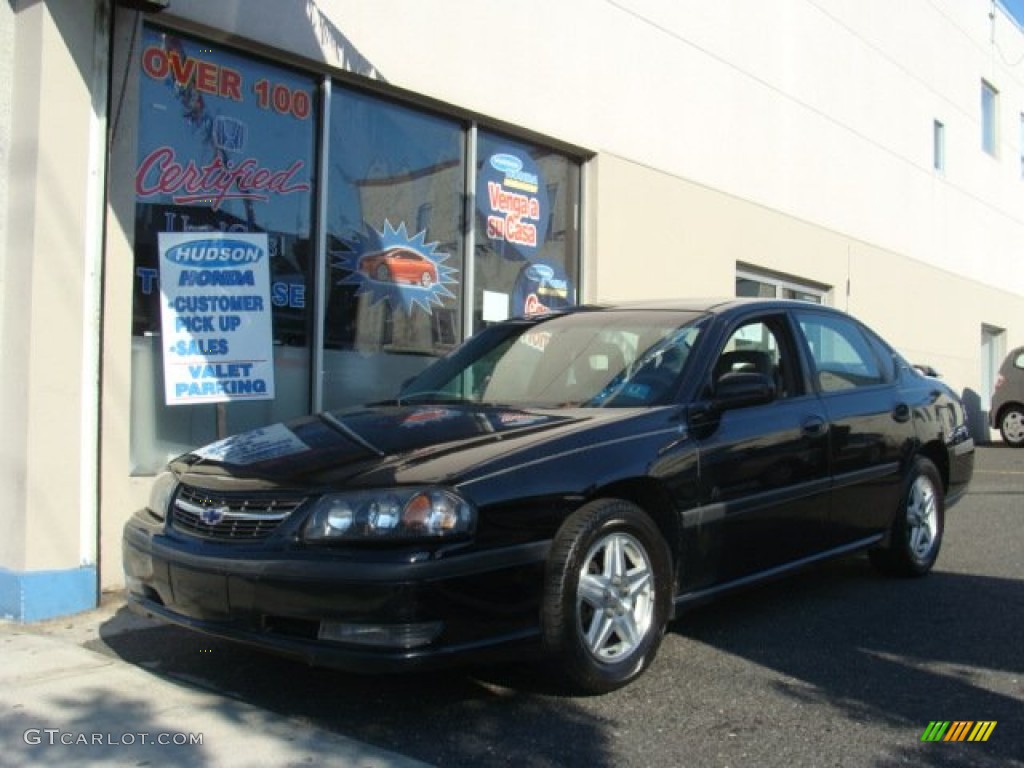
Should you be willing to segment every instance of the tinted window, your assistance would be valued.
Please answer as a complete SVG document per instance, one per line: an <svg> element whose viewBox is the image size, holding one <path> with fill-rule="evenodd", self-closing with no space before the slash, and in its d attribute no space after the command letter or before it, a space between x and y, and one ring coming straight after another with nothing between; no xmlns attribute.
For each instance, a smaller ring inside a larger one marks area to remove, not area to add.
<svg viewBox="0 0 1024 768"><path fill-rule="evenodd" d="M758 318L744 323L730 334L715 363L712 373L714 382L728 373L745 372L754 372L766 375L774 382L779 397L789 397L803 392L787 339L783 318L779 316Z"/></svg>
<svg viewBox="0 0 1024 768"><path fill-rule="evenodd" d="M575 407L633 407L668 402L677 388L690 351L700 332L698 325L683 325L687 317L672 313L589 313L557 317L539 324L510 324L490 326L452 357L440 361L411 382L400 395L403 400L420 402L461 400L518 406Z"/></svg>
<svg viewBox="0 0 1024 768"><path fill-rule="evenodd" d="M864 332L875 354L876 358L880 361L883 378L890 380L894 378L899 367L908 368L912 367L902 357L879 337L866 328Z"/></svg>
<svg viewBox="0 0 1024 768"><path fill-rule="evenodd" d="M825 392L840 391L854 388L882 384L884 380L877 359L864 335L856 324L844 318L824 314L799 313L797 317L810 351L815 369L815 378L820 389Z"/></svg>

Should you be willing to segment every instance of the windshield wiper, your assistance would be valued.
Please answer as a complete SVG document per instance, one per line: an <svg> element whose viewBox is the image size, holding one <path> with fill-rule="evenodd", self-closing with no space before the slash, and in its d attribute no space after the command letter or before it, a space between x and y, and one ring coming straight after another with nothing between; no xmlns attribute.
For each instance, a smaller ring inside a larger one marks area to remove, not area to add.
<svg viewBox="0 0 1024 768"><path fill-rule="evenodd" d="M435 391L427 390L405 394L400 393L396 398L396 405L410 404L415 402L424 403L442 403L447 404L473 402L464 397L441 391Z"/></svg>

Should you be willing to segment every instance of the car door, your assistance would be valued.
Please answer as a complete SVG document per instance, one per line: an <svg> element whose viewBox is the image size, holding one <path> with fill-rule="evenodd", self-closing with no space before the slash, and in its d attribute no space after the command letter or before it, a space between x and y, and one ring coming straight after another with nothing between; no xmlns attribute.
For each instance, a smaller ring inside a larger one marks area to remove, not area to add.
<svg viewBox="0 0 1024 768"><path fill-rule="evenodd" d="M731 582L811 556L824 547L823 528L829 495L827 422L819 398L809 391L791 330L784 313L751 316L729 327L708 372L704 402L697 404L692 425L699 455L699 492L702 504L699 536L701 572L687 574L696 588ZM723 376L750 370L768 375L775 384L777 394L770 402L718 410L714 398Z"/></svg>
<svg viewBox="0 0 1024 768"><path fill-rule="evenodd" d="M813 385L819 394L829 422L828 450L833 482L832 502L827 521L829 542L833 547L854 544L887 529L898 504L901 491L903 452L914 440L913 414L910 405L901 399L895 380L894 362L881 358L864 329L851 318L833 312L809 310L794 313L801 341L810 359Z"/></svg>

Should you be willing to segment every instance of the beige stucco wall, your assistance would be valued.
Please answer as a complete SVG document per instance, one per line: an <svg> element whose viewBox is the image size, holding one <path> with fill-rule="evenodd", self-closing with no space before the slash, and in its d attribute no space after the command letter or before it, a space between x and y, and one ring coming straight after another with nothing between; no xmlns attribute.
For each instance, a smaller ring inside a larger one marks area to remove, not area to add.
<svg viewBox="0 0 1024 768"><path fill-rule="evenodd" d="M85 336L98 343L98 328L92 327L94 299L87 254L98 254L93 236L96 154L93 79L98 44L104 46L104 35L95 29L96 5L70 0L23 2L3 8L6 33L13 37L8 144L6 226L0 231L2 276L0 407L0 566L17 571L63 570L95 565L95 457L88 454L96 437L88 432L92 414L96 414L95 383L87 381Z"/></svg>
<svg viewBox="0 0 1024 768"><path fill-rule="evenodd" d="M123 75L114 85L112 101L120 106L112 116L110 135L110 184L108 188L104 285L103 366L101 424L101 485L103 489L100 522L100 580L105 589L119 587L123 581L120 551L122 525L134 511L146 505L151 477L133 477L130 472L130 435L132 344L132 299L134 260L132 248L135 196L133 184L123 182L132 179L136 155L136 135L138 107L138 67L128 67L126 60L132 36L143 20L139 14L118 8L116 15L113 70Z"/></svg>
<svg viewBox="0 0 1024 768"><path fill-rule="evenodd" d="M607 153L592 162L589 189L589 238L587 299L598 301L633 300L661 297L734 296L737 264L749 265L831 287L827 302L864 320L913 362L931 363L958 392L982 394L979 353L982 324L1007 329L1007 348L1024 343L1024 297L986 285L856 239Z"/></svg>

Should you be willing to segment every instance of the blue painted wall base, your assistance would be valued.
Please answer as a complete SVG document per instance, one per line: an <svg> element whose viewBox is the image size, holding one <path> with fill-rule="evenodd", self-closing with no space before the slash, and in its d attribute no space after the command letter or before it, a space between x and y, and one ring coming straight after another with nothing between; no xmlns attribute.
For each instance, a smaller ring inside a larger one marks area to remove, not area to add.
<svg viewBox="0 0 1024 768"><path fill-rule="evenodd" d="M90 610L98 605L97 571L95 567L82 567L77 569L19 572L0 568L0 617L24 623L29 623Z"/></svg>

